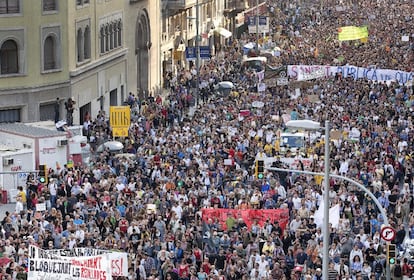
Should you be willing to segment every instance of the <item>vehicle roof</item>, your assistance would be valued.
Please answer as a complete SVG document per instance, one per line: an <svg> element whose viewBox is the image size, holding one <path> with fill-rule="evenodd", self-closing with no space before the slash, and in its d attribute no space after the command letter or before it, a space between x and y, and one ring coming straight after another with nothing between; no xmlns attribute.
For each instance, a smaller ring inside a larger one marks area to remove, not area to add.
<svg viewBox="0 0 414 280"><path fill-rule="evenodd" d="M281 137L286 136L298 136L302 137L306 135L305 134L300 132L296 133L287 133L283 132L282 134L281 132Z"/></svg>
<svg viewBox="0 0 414 280"><path fill-rule="evenodd" d="M263 62L267 62L267 58L265 57L260 56L256 57L247 57L243 59L243 62L254 61L258 60Z"/></svg>

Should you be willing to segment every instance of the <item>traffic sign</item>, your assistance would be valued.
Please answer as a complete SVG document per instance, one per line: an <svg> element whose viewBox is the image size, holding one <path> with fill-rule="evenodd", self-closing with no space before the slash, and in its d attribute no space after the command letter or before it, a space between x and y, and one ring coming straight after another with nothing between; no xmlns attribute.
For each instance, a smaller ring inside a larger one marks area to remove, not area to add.
<svg viewBox="0 0 414 280"><path fill-rule="evenodd" d="M211 51L209 46L199 46L200 55L200 59L203 60L209 60L211 57ZM196 47L187 47L185 51L187 61L188 60L196 60L197 58L197 52Z"/></svg>
<svg viewBox="0 0 414 280"><path fill-rule="evenodd" d="M110 125L112 129L113 135L115 137L128 137L128 133L131 120L130 106L110 106Z"/></svg>
<svg viewBox="0 0 414 280"><path fill-rule="evenodd" d="M388 242L389 242L395 239L396 235L396 230L393 228L389 226L382 227L380 235L382 239Z"/></svg>

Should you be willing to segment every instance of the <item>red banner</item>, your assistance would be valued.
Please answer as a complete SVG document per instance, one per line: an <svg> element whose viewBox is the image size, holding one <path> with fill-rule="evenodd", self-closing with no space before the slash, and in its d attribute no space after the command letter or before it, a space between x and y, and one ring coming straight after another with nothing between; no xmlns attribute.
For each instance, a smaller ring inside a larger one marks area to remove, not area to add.
<svg viewBox="0 0 414 280"><path fill-rule="evenodd" d="M242 219L249 229L250 229L254 221L257 221L260 226L263 226L266 221L274 223L274 221L278 221L281 228L284 230L286 226L289 221L289 209L272 209L268 210L258 209L239 210L233 209L210 208L206 209L202 209L202 220L207 223L210 218L214 223L220 223L221 229L227 230L226 221L229 217L233 217L235 219Z"/></svg>

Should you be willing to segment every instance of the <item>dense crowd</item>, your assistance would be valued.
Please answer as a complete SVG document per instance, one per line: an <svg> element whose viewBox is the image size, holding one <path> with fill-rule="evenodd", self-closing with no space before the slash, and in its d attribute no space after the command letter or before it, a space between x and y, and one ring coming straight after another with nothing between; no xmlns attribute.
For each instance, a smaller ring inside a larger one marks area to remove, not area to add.
<svg viewBox="0 0 414 280"><path fill-rule="evenodd" d="M243 70L241 63L243 45L250 39L246 37L241 40L233 40L231 45L203 65L200 72L202 82L198 105L193 108L195 69L181 69L167 76L169 94L141 101L132 93L126 102L131 106L133 123L121 154L115 154L107 149L94 155L87 166L63 167L52 170L47 184L41 184L35 176L30 176L26 186L19 187L15 212L6 214L1 223L1 279L27 279L28 248L30 244L46 249L86 247L129 252L129 279L219 280L321 279L323 235L314 218L323 196L323 177L284 172L265 171L262 179L255 176L254 162L259 153L274 158L276 166L284 166L280 152L279 134L286 130L285 121L291 119L330 120L333 130L339 132L330 144L331 173L350 177L371 190L386 210L391 226L397 230L396 245L401 252L405 249L404 240L414 238L413 193L413 91L411 86L346 79L339 76L326 79L275 87L259 93L251 90L258 81L255 71ZM411 70L413 52L411 42L403 43L399 40L412 25L412 6L407 1L356 1L343 12L331 6L321 11L315 7L284 6L268 0L269 11L273 16L274 40L280 43L281 53L272 63L335 64L342 55L342 62L357 65L375 65L392 69ZM329 279L382 279L385 274L385 245L379 234L383 220L372 200L353 185L340 180L330 179L330 206L340 205L340 220L330 230ZM251 209L289 209L289 223L282 227L277 221L247 226L243 219L228 217L225 229L213 221L203 221L202 208ZM324 138L308 140L303 154L290 155L300 162L309 162L299 168L321 173L324 168ZM104 112L87 119L85 129L93 149L111 138L111 130ZM370 36L368 43L355 45L347 43L340 45L335 38L336 27L346 25L359 25L369 23ZM392 270L393 279L401 279L412 271L406 258L400 258ZM237 86L230 94L214 92L214 86L221 81L231 81ZM36 204L46 202L47 211L35 212ZM263 108L252 107L253 101L263 101ZM240 110L248 110L250 114L241 116ZM301 95L295 94L299 86Z"/></svg>

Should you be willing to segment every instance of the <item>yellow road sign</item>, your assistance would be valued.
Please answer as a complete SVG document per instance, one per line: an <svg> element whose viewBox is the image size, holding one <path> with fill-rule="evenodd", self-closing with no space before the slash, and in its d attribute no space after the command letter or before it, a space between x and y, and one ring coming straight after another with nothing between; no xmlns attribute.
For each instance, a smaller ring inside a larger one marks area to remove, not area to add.
<svg viewBox="0 0 414 280"><path fill-rule="evenodd" d="M110 125L112 128L114 138L115 137L128 137L128 132L131 120L130 114L131 115L129 106L110 106Z"/></svg>

